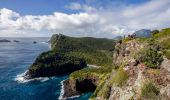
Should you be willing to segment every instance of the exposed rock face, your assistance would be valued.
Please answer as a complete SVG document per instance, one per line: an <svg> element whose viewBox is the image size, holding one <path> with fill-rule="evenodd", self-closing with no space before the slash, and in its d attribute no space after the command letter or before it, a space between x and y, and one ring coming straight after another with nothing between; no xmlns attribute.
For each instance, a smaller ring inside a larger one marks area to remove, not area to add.
<svg viewBox="0 0 170 100"><path fill-rule="evenodd" d="M64 95L63 93L62 98L65 98L73 96L80 95L81 93L80 92L76 90L76 81L66 80L63 82L64 88Z"/></svg>
<svg viewBox="0 0 170 100"><path fill-rule="evenodd" d="M163 88L162 87L160 91L162 100L170 100L170 85L169 83L166 87Z"/></svg>
<svg viewBox="0 0 170 100"><path fill-rule="evenodd" d="M170 98L170 85L169 87L170 81L169 63L170 61L167 59L165 57L163 63L162 61L161 69L152 69L145 66L145 64L137 61L134 56L142 49L148 44L142 43L144 44L139 43L136 41L133 40L125 43L118 43L116 46L113 56L113 60L114 64L119 65L126 63L123 69L128 75L129 77L127 81L121 86L119 86L112 84L111 87L111 91L107 94L109 94L109 97L107 98L100 97L100 95L99 94L96 98L96 100L132 100L130 99L137 100L151 100L142 96L141 95L141 90L145 82L151 79L155 86L159 87L160 90L159 95L158 95L154 98L157 100L169 100ZM114 73L116 72L114 72L106 82L105 85L108 85L107 82L111 81L115 74Z"/></svg>
<svg viewBox="0 0 170 100"><path fill-rule="evenodd" d="M92 77L91 78L89 77L87 78L86 78L82 80L77 79L75 80L68 80L64 81L64 85L63 83L64 87L64 93L62 98L65 98L78 95L83 94L81 93L93 92L95 91L97 84L97 80Z"/></svg>
<svg viewBox="0 0 170 100"><path fill-rule="evenodd" d="M134 56L143 48L145 48L143 47L147 44L142 44L134 40L130 41L126 43L117 43L115 47L115 49L113 53L113 63L117 65L119 65L125 62L132 62L130 63L136 65L138 63L134 58Z"/></svg>
<svg viewBox="0 0 170 100"><path fill-rule="evenodd" d="M161 67L165 68L166 69L170 72L170 60L168 60L168 59L164 57L164 59L161 65Z"/></svg>

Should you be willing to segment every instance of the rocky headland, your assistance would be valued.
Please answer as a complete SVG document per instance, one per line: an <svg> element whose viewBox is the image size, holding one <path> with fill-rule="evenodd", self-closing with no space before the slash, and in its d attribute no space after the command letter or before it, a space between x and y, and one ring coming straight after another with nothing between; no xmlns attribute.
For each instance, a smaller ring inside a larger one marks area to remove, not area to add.
<svg viewBox="0 0 170 100"><path fill-rule="evenodd" d="M63 82L63 86L64 92L61 98L73 97L71 96L81 95L82 93L93 92L92 96L88 99L93 100L170 100L170 72L169 68L170 62L170 28L159 31L157 30L148 35L151 37L135 37L135 35L130 35L121 39L117 41L106 39L99 39L87 37L83 38L76 38L65 36L61 34L57 35L53 35L50 41L52 49L51 51L43 53L39 56L31 66L27 74L28 78L41 77L60 75L65 74L69 74L69 78ZM94 65L101 67L87 67L88 63Z"/></svg>

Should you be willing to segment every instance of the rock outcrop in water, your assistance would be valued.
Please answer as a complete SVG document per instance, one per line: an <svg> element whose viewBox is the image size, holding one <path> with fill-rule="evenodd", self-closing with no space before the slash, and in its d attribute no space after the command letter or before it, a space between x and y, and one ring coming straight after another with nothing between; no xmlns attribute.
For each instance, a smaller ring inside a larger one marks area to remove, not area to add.
<svg viewBox="0 0 170 100"><path fill-rule="evenodd" d="M2 39L1 41L0 39L0 42L11 42L11 41L6 39Z"/></svg>
<svg viewBox="0 0 170 100"><path fill-rule="evenodd" d="M62 97L62 98L66 98L78 95L81 95L82 93L93 92L94 92L97 86L97 82L96 78L91 77L87 77L89 78L86 78L82 80L77 80L79 79L73 80L66 80L63 82L64 88L64 93Z"/></svg>

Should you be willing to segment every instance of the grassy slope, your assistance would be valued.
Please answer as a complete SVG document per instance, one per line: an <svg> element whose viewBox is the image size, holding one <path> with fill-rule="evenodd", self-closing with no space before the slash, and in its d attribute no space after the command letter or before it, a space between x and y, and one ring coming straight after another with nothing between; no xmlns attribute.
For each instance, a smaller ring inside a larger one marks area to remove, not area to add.
<svg viewBox="0 0 170 100"><path fill-rule="evenodd" d="M160 44L160 45L162 48L163 53L169 60L170 58L170 28L166 28L168 29L164 29L162 30L158 33L153 36L153 38L156 42L156 43Z"/></svg>
<svg viewBox="0 0 170 100"><path fill-rule="evenodd" d="M112 40L101 38L100 39L98 38L87 37L81 38L70 37L62 35L61 34L60 38L53 38L52 43L52 49L55 51L66 53L68 55L72 55L84 58L88 64L93 64L101 66L111 66L112 64L112 52L114 45L114 40Z"/></svg>
<svg viewBox="0 0 170 100"><path fill-rule="evenodd" d="M168 58L170 58L170 51L169 53L170 49L170 28L166 29L161 30L161 31L150 38L135 38L136 41L138 41L142 43L146 43L157 44L161 46L161 51L164 53L162 54ZM106 85L105 82L106 80L105 79L109 76L109 72L105 75L107 75L106 78L102 78L100 82L97 87L96 91L94 93L91 97L90 99L93 99L91 100L95 99L96 96L100 96L106 98L107 98L107 97L109 93L109 85ZM124 80L125 81L128 77L126 73L125 73L121 70L117 70L115 75L111 81L111 85L112 83L117 84L122 84ZM123 42L127 42L133 40L135 39L130 39L127 38L123 40Z"/></svg>

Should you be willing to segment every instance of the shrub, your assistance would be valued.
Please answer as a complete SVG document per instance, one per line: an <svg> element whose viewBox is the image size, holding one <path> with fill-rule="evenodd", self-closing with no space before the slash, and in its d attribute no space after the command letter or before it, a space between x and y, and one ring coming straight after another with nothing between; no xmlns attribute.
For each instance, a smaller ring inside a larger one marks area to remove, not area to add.
<svg viewBox="0 0 170 100"><path fill-rule="evenodd" d="M159 30L153 30L152 32L152 36L153 36L159 33Z"/></svg>
<svg viewBox="0 0 170 100"><path fill-rule="evenodd" d="M111 79L111 84L114 84L118 86L124 85L122 84L128 79L128 75L123 69L123 67L119 67L119 68L116 73L112 80Z"/></svg>
<svg viewBox="0 0 170 100"><path fill-rule="evenodd" d="M157 89L151 81L147 81L149 82L144 83L141 89L141 93L142 97L147 98L155 98L159 93L158 87Z"/></svg>
<svg viewBox="0 0 170 100"><path fill-rule="evenodd" d="M141 62L144 62L145 63L147 67L153 68L157 68L161 63L163 60L162 54L157 51L154 47L151 47L147 48L141 51L139 54L137 59Z"/></svg>
<svg viewBox="0 0 170 100"><path fill-rule="evenodd" d="M166 50L168 51L164 51L164 55L169 59L170 59L170 51Z"/></svg>
<svg viewBox="0 0 170 100"><path fill-rule="evenodd" d="M104 97L102 98L108 99L110 95L111 89L111 87L107 85L104 85L102 89L99 93L99 96Z"/></svg>

